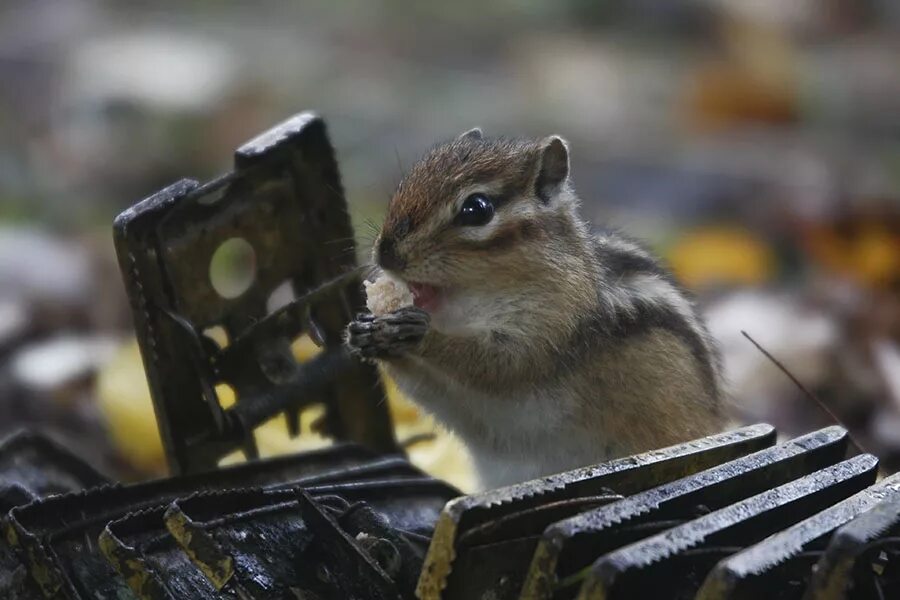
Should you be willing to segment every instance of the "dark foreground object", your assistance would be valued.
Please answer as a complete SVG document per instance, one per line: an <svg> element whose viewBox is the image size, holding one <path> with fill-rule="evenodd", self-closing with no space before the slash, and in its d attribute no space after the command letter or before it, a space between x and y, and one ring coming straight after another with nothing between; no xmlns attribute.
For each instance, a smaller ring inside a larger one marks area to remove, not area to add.
<svg viewBox="0 0 900 600"><path fill-rule="evenodd" d="M3 521L4 537L0 545L0 598L148 598L174 600L200 598L398 598L411 596L437 516L447 501L459 495L454 488L427 476L399 456L380 456L354 445L338 445L324 450L244 464L209 472L124 486L106 482L83 462L64 452L39 455L50 443L37 435L15 437L0 448L0 486L6 490L19 488L29 491L14 498L9 494ZM86 480L96 487L80 489Z"/></svg>
<svg viewBox="0 0 900 600"><path fill-rule="evenodd" d="M83 462L38 435L19 435L0 446L0 489L4 490L3 539L0 543L0 597L14 599L66 598L77 599L323 599L474 598L892 598L900 595L900 475L876 481L877 459L867 453L846 459L847 432L834 426L777 445L770 425L756 425L651 452L463 498L453 488L420 472L400 456L384 456L347 443L313 452L248 463L209 472L129 485L110 483Z"/></svg>
<svg viewBox="0 0 900 600"><path fill-rule="evenodd" d="M878 460L867 453L846 459L847 433L841 427L831 427L776 445L774 431L769 425L757 425L652 452L451 501L440 515L417 588L419 598L627 599L636 598L900 598L900 475L875 483Z"/></svg>

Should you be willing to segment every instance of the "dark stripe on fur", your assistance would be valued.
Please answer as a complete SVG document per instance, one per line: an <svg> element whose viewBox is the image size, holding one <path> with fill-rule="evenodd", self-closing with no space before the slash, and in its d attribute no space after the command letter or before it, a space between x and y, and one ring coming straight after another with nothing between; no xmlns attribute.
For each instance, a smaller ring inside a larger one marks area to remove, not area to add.
<svg viewBox="0 0 900 600"><path fill-rule="evenodd" d="M686 345L699 369L710 398L717 400L719 396L719 388L714 364L716 359L710 353L700 332L695 331L676 310L645 302L636 301L634 313L612 315L603 313L599 310L589 316L580 323L573 338L568 345L570 355L567 362L570 368L574 363L581 363L589 357L596 357L626 339L649 333L656 329L670 332Z"/></svg>
<svg viewBox="0 0 900 600"><path fill-rule="evenodd" d="M671 283L675 283L671 273L659 260L648 253L644 255L632 252L607 244L602 239L593 244L600 267L608 272L612 277L640 273L652 274L663 278ZM607 232L606 237L616 237L621 241L642 248L639 243L617 233Z"/></svg>
<svg viewBox="0 0 900 600"><path fill-rule="evenodd" d="M624 339L648 333L656 329L670 332L686 345L700 370L711 399L719 399L718 373L718 357L706 342L706 330L695 328L673 307L663 305L630 293L629 298L633 311L612 314L604 312L605 303L601 301L593 314L587 316L579 326L570 346L572 353L571 360L578 361L595 354L597 350L612 346ZM645 274L659 277L669 283L675 291L690 302L691 296L678 285L671 273L658 261L648 256L631 252L599 242L594 245L601 271L598 275L607 285L618 286L621 281L635 275ZM639 247L634 241L621 238ZM699 317L695 320L702 327Z"/></svg>

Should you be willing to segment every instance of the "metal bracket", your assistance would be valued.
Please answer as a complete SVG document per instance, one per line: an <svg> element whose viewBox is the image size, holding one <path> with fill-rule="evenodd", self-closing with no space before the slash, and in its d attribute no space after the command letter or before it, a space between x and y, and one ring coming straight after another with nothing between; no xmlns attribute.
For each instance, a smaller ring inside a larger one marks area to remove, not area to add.
<svg viewBox="0 0 900 600"><path fill-rule="evenodd" d="M302 112L237 149L234 170L204 185L184 179L126 210L115 220L114 235L119 262L134 315L135 326L167 459L173 474L214 469L225 454L241 448L250 459L257 456L254 427L283 412L296 433L299 411L315 402L325 404L325 429L337 439L354 441L379 452L398 451L376 369L350 358L342 348L342 332L353 314L364 307L351 227L335 158L321 117ZM211 282L210 267L215 253L234 239L250 251L248 284L227 297ZM291 353L290 342L306 332L323 348L314 360L299 366ZM288 285L297 299L271 314L272 293ZM221 407L215 386L226 383L234 390L238 402L229 408ZM229 341L222 347L206 333L217 327L223 328Z"/></svg>

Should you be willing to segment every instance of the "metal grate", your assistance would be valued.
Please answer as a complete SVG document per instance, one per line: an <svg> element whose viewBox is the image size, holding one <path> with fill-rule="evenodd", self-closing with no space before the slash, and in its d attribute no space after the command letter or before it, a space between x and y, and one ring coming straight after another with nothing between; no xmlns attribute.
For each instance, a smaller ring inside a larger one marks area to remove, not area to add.
<svg viewBox="0 0 900 600"><path fill-rule="evenodd" d="M416 593L422 599L503 598L531 600L642 598L761 598L889 598L900 589L900 567L896 533L900 527L900 474L875 483L878 460L867 453L845 459L847 434L841 427L830 427L774 446L771 428L760 425L631 458L450 501L439 518ZM660 471L659 455L681 469ZM718 453L718 464L704 464L711 453ZM731 456L722 456L721 445L732 444ZM632 476L615 481L624 472ZM737 435L745 439L734 446Z"/></svg>
<svg viewBox="0 0 900 600"><path fill-rule="evenodd" d="M317 593L349 584L391 591L365 598L399 598L398 584L412 590L436 517L447 501L459 494L454 488L427 476L400 457L379 457L358 446L344 445L299 455L248 463L216 471L125 486L114 484L42 498L13 508L4 516L6 569L29 574L10 581L0 598L227 598L291 598L295 590ZM329 560L327 552L334 544L346 546L350 534L352 544ZM378 561L383 553L390 553L384 569ZM360 565L378 566L365 575ZM320 523L322 510L328 519ZM323 572L332 574L322 582Z"/></svg>
<svg viewBox="0 0 900 600"><path fill-rule="evenodd" d="M221 598L393 598L569 598L758 598L764 594L777 599L893 598L900 590L900 474L875 482L877 459L867 453L845 459L847 432L835 426L775 445L771 426L757 425L664 449L462 498L455 489L427 476L398 456L378 456L358 446L345 445L300 455L253 462L216 471L125 486L114 484L22 501L3 516L5 539L0 544L0 598L144 598L158 600ZM46 472L70 484L90 468L66 452L24 468L14 453L33 458L38 443L4 445L0 465L19 465L0 472L5 487Z"/></svg>

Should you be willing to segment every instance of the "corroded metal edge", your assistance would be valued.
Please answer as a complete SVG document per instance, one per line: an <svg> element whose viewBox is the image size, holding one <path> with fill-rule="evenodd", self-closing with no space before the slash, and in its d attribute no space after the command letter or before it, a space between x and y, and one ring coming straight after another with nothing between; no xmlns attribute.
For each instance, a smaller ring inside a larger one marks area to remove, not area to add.
<svg viewBox="0 0 900 600"><path fill-rule="evenodd" d="M164 188L126 209L115 218L113 225L113 239L122 278L129 300L135 333L145 343L138 343L146 378L153 400L154 413L158 424L168 465L177 464L176 440L170 428L166 409L157 399L162 397L163 391L160 376L164 369L160 354L160 337L154 316L154 298L150 297L145 279L150 276L157 277L159 266L155 256L146 256L137 240L151 237L153 225L160 216L200 186L196 180L184 178Z"/></svg>
<svg viewBox="0 0 900 600"><path fill-rule="evenodd" d="M51 598L55 596L63 586L65 579L59 568L55 565L40 539L22 526L14 516L19 507L11 511L3 521L4 530L7 543L20 557L25 562L30 575L45 597Z"/></svg>
<svg viewBox="0 0 900 600"><path fill-rule="evenodd" d="M545 531L537 547L523 587L521 598L525 600L551 599L557 580L557 566L559 558L566 545L573 537L583 535L601 535L608 529L647 514L669 501L730 480L745 478L812 454L819 456L818 469L837 461L846 449L847 433L842 427L833 426L794 439L688 476L639 493L619 501L593 509L550 525ZM801 472L802 464L795 464L780 482L784 482L808 473L811 469Z"/></svg>
<svg viewBox="0 0 900 600"><path fill-rule="evenodd" d="M177 497L191 494L194 489L206 487L209 491L250 485L248 478L255 478L258 486L269 487L320 477L330 461L348 466L356 466L375 461L373 453L355 444L345 443L297 454L279 456L251 463L242 463L207 472L124 485L115 483L39 499L11 510L5 518L6 528L14 526L20 538L40 540L56 528L67 524L58 522L48 523L37 515L48 512L63 517L68 514L80 514L92 506L109 505L117 507L124 503L145 503L165 504ZM299 471L308 470L306 474L291 473L289 482L283 481L283 472L295 468ZM131 512L144 509L148 506L135 506ZM125 516L127 510L115 517ZM318 469L320 474L310 474ZM323 473L335 472L334 468Z"/></svg>
<svg viewBox="0 0 900 600"><path fill-rule="evenodd" d="M332 461L361 462L365 460L372 462L373 452L352 443L343 443L301 454L280 456L253 463L243 463L208 472L125 485L114 483L40 499L12 509L2 520L2 526L8 543L24 562L32 578L46 597L55 597L66 585L67 577L60 567L53 551L44 542L57 528L71 525L63 520L66 515L73 515L73 519L86 517L86 510L95 517L98 507L117 506L126 503L134 510L142 510L161 503L165 504L197 487L233 487L243 485L244 478L252 475L260 479L260 474L271 474L272 478L293 467L300 469ZM110 520L123 517L129 510L116 513L113 509ZM47 514L53 514L57 521L47 522ZM294 476L294 481L316 476Z"/></svg>
<svg viewBox="0 0 900 600"><path fill-rule="evenodd" d="M204 574L217 590L222 590L234 575L234 560L232 556L222 551L213 538L180 509L177 503L173 503L167 509L163 518L167 529L188 557Z"/></svg>
<svg viewBox="0 0 900 600"><path fill-rule="evenodd" d="M203 491L172 501L161 518L169 532L190 560L216 589L221 590L227 585L228 590L242 597L251 597L250 591L245 587L246 582L234 557L207 531L207 517L201 516L203 510L197 508L214 501L216 513L221 510L226 514L241 518L247 511L274 510L287 504L296 504L294 482L287 485L268 489L258 487ZM223 515L218 515L210 520L218 520Z"/></svg>
<svg viewBox="0 0 900 600"><path fill-rule="evenodd" d="M775 441L775 429L769 424L758 424L739 429L636 455L535 480L459 498L449 502L441 513L423 567L416 591L417 597L423 600L439 599L446 586L456 555L456 541L461 529L511 512L513 502L524 501L536 505L562 493L567 488L573 485L603 487L614 476L620 476L629 472L639 473L649 469L660 469L660 480L649 484L654 485L692 473L770 445ZM632 492L636 489L615 491Z"/></svg>
<svg viewBox="0 0 900 600"><path fill-rule="evenodd" d="M800 470L804 465L796 465L795 469L786 474L783 483L840 461L846 449L847 433L843 427L833 426L784 442L780 444L716 466L696 474L641 492L615 503L595 509L557 523L547 530L546 534L570 537L574 534L597 530L623 523L658 507L665 502L722 482L746 477L762 469L769 468L802 457L820 457L819 461L805 466L807 470ZM768 487L777 485L771 481Z"/></svg>
<svg viewBox="0 0 900 600"><path fill-rule="evenodd" d="M808 543L838 528L883 502L900 498L900 474L895 474L807 519L773 535L761 542L723 560L710 572L697 594L698 600L712 600L733 598L746 578L761 574L800 553Z"/></svg>
<svg viewBox="0 0 900 600"><path fill-rule="evenodd" d="M118 535L117 530L122 524L135 518L157 518L162 520L163 508L153 508L147 510L129 514L123 518L108 523L101 533L98 539L98 544L103 555L134 593L143 600L177 600L164 586L158 578L156 574L137 549L123 541Z"/></svg>
<svg viewBox="0 0 900 600"><path fill-rule="evenodd" d="M243 463L204 473L125 485L115 483L39 499L29 504L13 508L0 522L5 537L45 596L54 597L70 588L69 577L52 548L52 535L61 528L70 529L74 521L102 516L110 521L123 518L129 513L166 505L176 498L190 494L192 489L205 488L211 491L231 487L246 487L250 476L267 488L290 486L307 481L315 483L328 479L341 471L330 468L340 464L349 465L354 474L374 469L382 475L398 468L402 461L394 456L376 460L371 451L352 443L344 443L296 455L280 456L253 463ZM319 474L309 475L317 469Z"/></svg>
<svg viewBox="0 0 900 600"><path fill-rule="evenodd" d="M439 599L444 588L456 557L455 542L458 521L453 518L452 512L445 508L439 516L426 556L415 592L417 597L423 600ZM448 506L455 502L451 501Z"/></svg>

